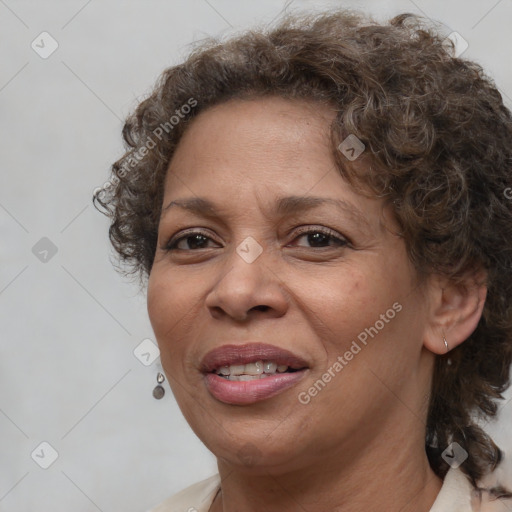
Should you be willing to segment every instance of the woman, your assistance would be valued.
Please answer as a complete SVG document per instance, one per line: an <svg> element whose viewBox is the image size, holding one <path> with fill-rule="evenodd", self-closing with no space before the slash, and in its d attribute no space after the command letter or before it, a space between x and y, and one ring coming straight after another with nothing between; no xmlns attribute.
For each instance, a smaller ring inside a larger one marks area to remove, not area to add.
<svg viewBox="0 0 512 512"><path fill-rule="evenodd" d="M182 64L165 70L154 91L127 121L123 131L128 151L113 166L113 185L94 197L112 219L109 236L121 260L139 274L147 292L148 313L160 350L162 365L179 406L194 432L217 457L219 474L185 490L152 510L227 511L477 511L482 501L476 483L500 464L501 450L477 424L477 416L493 418L502 392L508 387L512 348L512 203L503 192L512 184L512 119L494 85L477 64L454 57L454 46L413 15L403 14L382 25L358 12L338 12L288 18L272 31L253 31L223 43L205 43Z"/></svg>

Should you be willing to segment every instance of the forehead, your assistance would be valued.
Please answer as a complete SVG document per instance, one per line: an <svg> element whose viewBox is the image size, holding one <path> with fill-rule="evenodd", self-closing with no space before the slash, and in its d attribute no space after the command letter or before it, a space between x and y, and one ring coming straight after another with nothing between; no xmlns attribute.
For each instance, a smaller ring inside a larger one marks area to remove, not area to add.
<svg viewBox="0 0 512 512"><path fill-rule="evenodd" d="M329 201L316 200L317 205L336 206L338 211L344 207L345 214L364 222L369 206L341 176L334 160L330 140L331 124L336 114L334 108L315 101L289 100L274 96L249 100L232 100L215 106L199 114L187 128L170 163L166 179L162 216L171 210L177 211L185 209L206 216L230 216L241 213L239 207L260 207L265 204L274 217L307 209L318 197ZM207 203L203 198L211 198Z"/></svg>
<svg viewBox="0 0 512 512"><path fill-rule="evenodd" d="M292 100L272 96L245 100L236 99L208 108L191 121L181 139L170 163L169 169L179 169L181 161L211 161L244 159L244 168L253 162L266 161L267 166L271 165L270 159L277 164L285 161L296 166L306 157L327 157L330 153L330 125L336 114L333 108L318 102L302 100Z"/></svg>

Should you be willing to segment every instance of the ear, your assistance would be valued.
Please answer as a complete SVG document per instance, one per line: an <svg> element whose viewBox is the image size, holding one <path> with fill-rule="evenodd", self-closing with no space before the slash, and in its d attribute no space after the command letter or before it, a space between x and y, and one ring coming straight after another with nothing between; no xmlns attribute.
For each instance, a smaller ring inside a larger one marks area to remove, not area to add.
<svg viewBox="0 0 512 512"><path fill-rule="evenodd" d="M444 355L447 351L444 341L446 339L449 351L464 342L475 330L481 317L487 293L486 274L483 270L470 275L461 282L457 283L436 275L430 276L428 285L429 306L429 322L424 338L424 347L434 353Z"/></svg>

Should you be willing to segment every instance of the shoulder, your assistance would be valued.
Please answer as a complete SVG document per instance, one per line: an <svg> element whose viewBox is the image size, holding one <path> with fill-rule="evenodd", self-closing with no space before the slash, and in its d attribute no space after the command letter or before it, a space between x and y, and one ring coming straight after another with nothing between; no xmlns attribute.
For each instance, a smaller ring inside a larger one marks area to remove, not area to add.
<svg viewBox="0 0 512 512"><path fill-rule="evenodd" d="M206 479L196 483L173 495L157 506L146 512L208 512L211 505L220 485L220 475L216 474ZM458 469L451 468L446 475L441 491L429 512L472 512L471 497L473 487L463 473Z"/></svg>
<svg viewBox="0 0 512 512"><path fill-rule="evenodd" d="M192 485L175 494L147 512L208 512L211 505L220 485L220 475L216 474L206 479Z"/></svg>

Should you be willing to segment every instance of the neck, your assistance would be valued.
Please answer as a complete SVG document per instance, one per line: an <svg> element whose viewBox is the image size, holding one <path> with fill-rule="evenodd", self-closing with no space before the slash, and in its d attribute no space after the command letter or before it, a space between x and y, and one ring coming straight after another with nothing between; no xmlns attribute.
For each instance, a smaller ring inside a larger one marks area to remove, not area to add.
<svg viewBox="0 0 512 512"><path fill-rule="evenodd" d="M361 449L355 450L346 446L332 454L331 459L325 459L325 453L317 463L297 466L295 470L270 468L244 468L219 459L218 465L222 488L209 512L254 512L264 510L268 512L295 512L302 509L311 512L323 512L328 509L337 512L380 512L384 510L399 510L403 512L429 512L443 484L431 469L420 438L408 440L404 434L392 444L388 436L385 442L381 439Z"/></svg>

